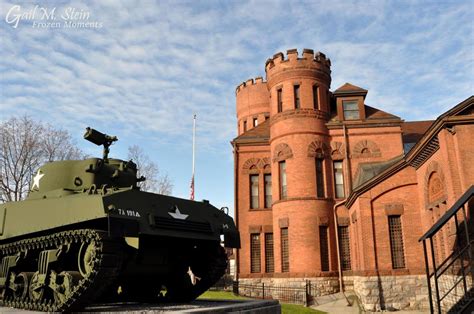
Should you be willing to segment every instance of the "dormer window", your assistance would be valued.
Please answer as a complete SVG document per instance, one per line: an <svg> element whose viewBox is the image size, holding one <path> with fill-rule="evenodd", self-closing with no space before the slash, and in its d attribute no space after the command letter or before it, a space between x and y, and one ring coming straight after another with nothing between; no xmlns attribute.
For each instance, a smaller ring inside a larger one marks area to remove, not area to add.
<svg viewBox="0 0 474 314"><path fill-rule="evenodd" d="M333 94L335 98L336 102L337 110L337 120L342 121L360 120L362 121L366 119L366 115L364 101L368 91L352 84L346 83L335 91Z"/></svg>
<svg viewBox="0 0 474 314"><path fill-rule="evenodd" d="M356 120L360 119L359 109L358 102L357 100L352 100L350 101L343 101L343 110L344 120Z"/></svg>

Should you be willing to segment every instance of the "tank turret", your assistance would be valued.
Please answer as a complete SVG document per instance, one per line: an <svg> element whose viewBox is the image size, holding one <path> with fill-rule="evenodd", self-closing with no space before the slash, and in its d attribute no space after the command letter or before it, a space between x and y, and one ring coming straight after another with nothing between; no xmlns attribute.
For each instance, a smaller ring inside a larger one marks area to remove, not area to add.
<svg viewBox="0 0 474 314"><path fill-rule="evenodd" d="M115 136L110 136L88 127L84 135L84 139L99 146L103 145L103 158L91 158L83 160L71 160L51 162L46 164L39 168L32 180L31 190L27 199L44 198L51 196L56 197L60 195L64 195L97 190L128 188L137 188L137 183L146 179L143 177L137 178L137 165L131 161L126 161L118 159L109 159L110 145L119 139Z"/></svg>

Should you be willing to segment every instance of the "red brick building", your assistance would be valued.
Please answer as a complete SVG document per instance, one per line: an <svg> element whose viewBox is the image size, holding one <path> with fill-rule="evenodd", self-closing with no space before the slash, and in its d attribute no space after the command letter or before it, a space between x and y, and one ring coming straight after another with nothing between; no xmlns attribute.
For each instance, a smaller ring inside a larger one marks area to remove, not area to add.
<svg viewBox="0 0 474 314"><path fill-rule="evenodd" d="M339 291L340 268L346 289L354 289L368 309L392 307L397 308L422 308L427 306L426 280L422 247L418 239L474 182L474 115L473 96L433 121L404 122L401 118L365 104L366 90L348 83L331 92L331 61L323 54L306 48L301 55L295 49L273 55L265 64L266 78L249 79L236 88L238 129L238 136L233 140L235 164L235 198L236 220L241 233L242 246L237 259L238 277L241 282L264 282L270 284L300 285L309 279L319 296ZM448 255L450 239L441 249ZM376 290L373 276L377 276Z"/></svg>

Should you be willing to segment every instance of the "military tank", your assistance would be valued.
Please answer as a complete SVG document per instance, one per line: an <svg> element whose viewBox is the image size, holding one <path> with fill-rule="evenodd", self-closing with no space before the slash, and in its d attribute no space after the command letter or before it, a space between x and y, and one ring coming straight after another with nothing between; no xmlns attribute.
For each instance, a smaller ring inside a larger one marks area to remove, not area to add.
<svg viewBox="0 0 474 314"><path fill-rule="evenodd" d="M218 209L206 201L199 202L141 191L137 185L144 177L137 178L137 166L133 162L109 158L109 146L118 139L87 127L84 139L103 147L103 157L52 162L41 166L33 177L29 196L23 201L0 204L0 305L24 309L54 312L79 310L92 302L120 302L125 301L162 302L187 302L196 298L214 284L225 273L227 257L223 246L237 249L240 245L239 234L232 219L224 209Z"/></svg>

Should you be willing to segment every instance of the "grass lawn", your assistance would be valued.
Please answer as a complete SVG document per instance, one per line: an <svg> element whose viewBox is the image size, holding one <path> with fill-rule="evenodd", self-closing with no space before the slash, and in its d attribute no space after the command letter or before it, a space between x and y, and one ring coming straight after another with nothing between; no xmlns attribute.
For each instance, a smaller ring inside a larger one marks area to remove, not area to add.
<svg viewBox="0 0 474 314"><path fill-rule="evenodd" d="M311 313L315 314L317 313L321 314L326 312L319 311L299 305L281 303L282 313L287 314L295 314L293 313L302 314ZM203 298L208 299L220 299L235 300L239 300L250 299L243 297L239 296L235 296L232 292L216 291L207 291L198 298L199 299Z"/></svg>
<svg viewBox="0 0 474 314"><path fill-rule="evenodd" d="M198 299L222 299L235 300L239 300L250 299L248 298L234 295L232 292L220 291L206 291L205 293L198 297Z"/></svg>

